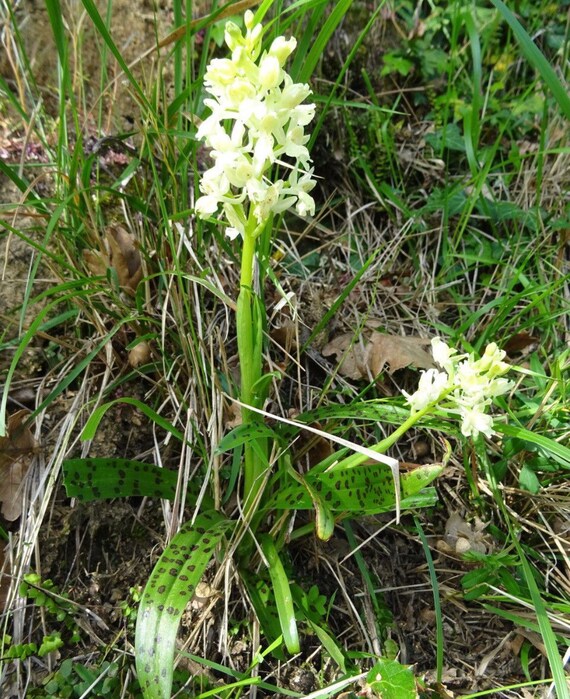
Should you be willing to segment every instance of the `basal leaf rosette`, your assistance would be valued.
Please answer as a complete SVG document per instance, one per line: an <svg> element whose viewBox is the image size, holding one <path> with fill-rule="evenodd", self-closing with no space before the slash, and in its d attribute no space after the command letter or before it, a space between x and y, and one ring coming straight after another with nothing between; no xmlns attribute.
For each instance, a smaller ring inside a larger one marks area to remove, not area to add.
<svg viewBox="0 0 570 699"><path fill-rule="evenodd" d="M231 52L231 58L213 59L208 66L204 80L205 90L211 96L203 101L212 113L201 123L196 138L206 142L214 165L203 173L200 184L201 197L196 201L195 210L202 219L222 211L229 226L226 231L230 237L257 234L271 215L282 212L294 206L299 216L314 215L315 203L309 193L315 185L307 143L309 139L304 127L314 118L315 104L302 104L311 92L307 84L294 83L284 68L285 62L296 46L295 38L277 37L262 54L262 25L254 23L253 12L247 11L244 18L245 36L233 22L226 23L225 41ZM283 176L273 182L267 175L278 165Z"/></svg>

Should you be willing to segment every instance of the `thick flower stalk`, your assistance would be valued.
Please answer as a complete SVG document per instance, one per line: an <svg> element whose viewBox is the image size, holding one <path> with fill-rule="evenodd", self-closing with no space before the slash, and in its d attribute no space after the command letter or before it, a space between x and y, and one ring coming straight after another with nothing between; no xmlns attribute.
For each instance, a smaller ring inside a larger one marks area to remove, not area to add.
<svg viewBox="0 0 570 699"><path fill-rule="evenodd" d="M296 46L296 39L279 36L262 52L263 27L255 22L253 12L247 11L244 16L245 34L231 21L226 24L225 41L231 53L231 58L213 59L207 69L204 80L205 91L211 95L203 101L211 113L199 126L197 137L209 147L213 165L203 174L200 184L201 195L195 203L195 212L202 218L218 216L230 238L242 238L240 289L236 314L238 349L240 364L240 397L245 406L262 407L268 382L262 380L263 332L265 308L252 286L257 240L274 214L279 214L293 207L300 216L314 215L315 202L309 194L315 185L307 143L309 138L304 129L315 115L315 104L302 104L310 94L309 85L294 83L283 67ZM244 445L244 498L247 510L253 512L267 462L265 444ZM246 407L242 411L242 423L247 424L259 420L258 414Z"/></svg>
<svg viewBox="0 0 570 699"><path fill-rule="evenodd" d="M481 358L477 359L472 355L460 355L439 338L434 338L431 343L434 360L442 369L432 369L422 372L417 390L411 395L403 391L414 415L436 405L452 414L457 414L461 419L462 435L476 437L481 433L490 437L493 433L493 418L487 411L494 398L504 394L510 390L513 383L502 377L511 369L509 364L503 361L506 353L494 343L489 344Z"/></svg>

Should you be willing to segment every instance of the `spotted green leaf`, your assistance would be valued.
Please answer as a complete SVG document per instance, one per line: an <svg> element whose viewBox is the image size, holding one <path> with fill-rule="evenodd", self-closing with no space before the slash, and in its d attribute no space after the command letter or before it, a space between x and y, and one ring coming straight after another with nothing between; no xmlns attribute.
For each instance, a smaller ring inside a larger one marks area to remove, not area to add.
<svg viewBox="0 0 570 699"><path fill-rule="evenodd" d="M177 480L176 472L160 468L155 465L131 460L108 458L79 458L63 461L63 479L68 497L75 497L83 501L121 497L138 496L157 497L167 499L174 499Z"/></svg>
<svg viewBox="0 0 570 699"><path fill-rule="evenodd" d="M93 500L135 496L154 497L173 500L176 492L178 473L155 465L127 459L109 458L79 458L63 461L63 479L68 497L73 497L86 502ZM200 480L188 481L187 494L187 502L194 503L198 496L201 485Z"/></svg>
<svg viewBox="0 0 570 699"><path fill-rule="evenodd" d="M304 487L298 480L291 479L288 485L282 488L273 496L270 506L276 509L313 509L316 501L311 496L311 490L315 491L319 499L333 513L345 513L353 516L377 514L395 509L396 503L394 485L391 469L383 464L361 464L354 467L337 469L323 473L308 473L305 477L308 488ZM437 464L419 467L400 475L402 506L406 504L404 499L415 495L443 472L443 466Z"/></svg>
<svg viewBox="0 0 570 699"><path fill-rule="evenodd" d="M313 486L305 479L303 475L296 472L290 463L288 463L287 472L291 478L303 487L309 495L311 499L313 508L316 514L316 531L317 535L321 540L326 541L330 539L334 531L335 522L334 517L330 509L324 502Z"/></svg>
<svg viewBox="0 0 570 699"><path fill-rule="evenodd" d="M200 514L193 523L186 523L174 537L159 559L145 587L138 612L135 639L135 650L137 674L145 699L170 699L177 634L181 617L187 604L191 599L217 545L227 530L236 524L212 510Z"/></svg>
<svg viewBox="0 0 570 699"><path fill-rule="evenodd" d="M268 573L264 575L264 571L253 573L242 568L240 572L240 578L246 587L248 596L254 609L264 634L270 644L278 643L272 652L275 657L283 662L287 659L283 651L281 639L282 633L275 598L269 580Z"/></svg>

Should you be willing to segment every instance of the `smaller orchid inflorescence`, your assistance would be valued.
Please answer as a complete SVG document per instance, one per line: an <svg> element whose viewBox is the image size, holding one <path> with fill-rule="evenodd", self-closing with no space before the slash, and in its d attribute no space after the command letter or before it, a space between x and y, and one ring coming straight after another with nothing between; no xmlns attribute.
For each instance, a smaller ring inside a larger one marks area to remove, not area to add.
<svg viewBox="0 0 570 699"><path fill-rule="evenodd" d="M272 213L280 213L294 206L299 216L314 215L315 203L309 193L315 185L304 127L314 118L315 104L301 104L311 92L307 84L294 83L283 67L296 45L296 38L277 37L262 55L262 25L255 23L253 12L247 11L244 17L245 37L234 22L227 22L225 30L225 41L231 52L231 58L213 59L207 69L204 82L206 91L213 97L203 100L212 113L200 124L196 139L204 139L215 164L203 174L200 184L202 195L196 202L195 209L200 218L206 218L216 213L221 206L228 224L226 234L232 238L259 233ZM277 164L285 177L273 182L268 176Z"/></svg>
<svg viewBox="0 0 570 699"><path fill-rule="evenodd" d="M432 369L422 372L417 390L412 395L403 392L413 413L421 412L432 405L453 414L458 414L461 419L461 431L464 436L476 437L481 433L491 437L493 433L493 417L486 412L493 399L508 392L513 384L502 376L512 368L504 360L506 353L494 343L489 344L481 358L476 360L473 355L460 354L437 337L431 340L433 359L443 370Z"/></svg>

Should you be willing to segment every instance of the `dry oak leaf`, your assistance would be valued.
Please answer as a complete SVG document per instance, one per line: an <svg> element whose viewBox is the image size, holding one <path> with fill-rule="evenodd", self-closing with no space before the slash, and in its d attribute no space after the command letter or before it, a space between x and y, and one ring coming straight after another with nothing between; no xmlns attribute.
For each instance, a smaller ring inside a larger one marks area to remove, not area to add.
<svg viewBox="0 0 570 699"><path fill-rule="evenodd" d="M115 268L121 288L131 292L135 291L138 284L142 277L141 257L135 237L130 234L121 226L116 225L107 227L106 233L111 252L110 258L112 266Z"/></svg>
<svg viewBox="0 0 570 699"><path fill-rule="evenodd" d="M90 273L94 276L105 276L109 265L109 261L107 256L99 251L95 250L83 250L83 259Z"/></svg>
<svg viewBox="0 0 570 699"><path fill-rule="evenodd" d="M136 239L123 228L116 225L107 227L106 233L110 254L96 250L83 250L83 257L88 270L95 276L105 276L108 268L113 267L117 275L120 287L128 293L134 294L137 286L142 277L141 257Z"/></svg>
<svg viewBox="0 0 570 699"><path fill-rule="evenodd" d="M0 511L7 521L14 521L20 517L22 510L22 496L21 485L31 464L37 447L37 443L28 427L24 425L25 418L29 415L29 411L25 409L18 411L9 417L7 425L7 435L0 438Z"/></svg>
<svg viewBox="0 0 570 699"><path fill-rule="evenodd" d="M326 345L322 351L323 356L336 355L342 362L339 372L347 378L358 379L378 376L386 366L389 374L406 367L413 366L417 368L427 369L435 367L432 357L423 347L430 345L430 340L414 336L389 335L373 331L368 341L354 342L354 335L350 333L338 336Z"/></svg>

